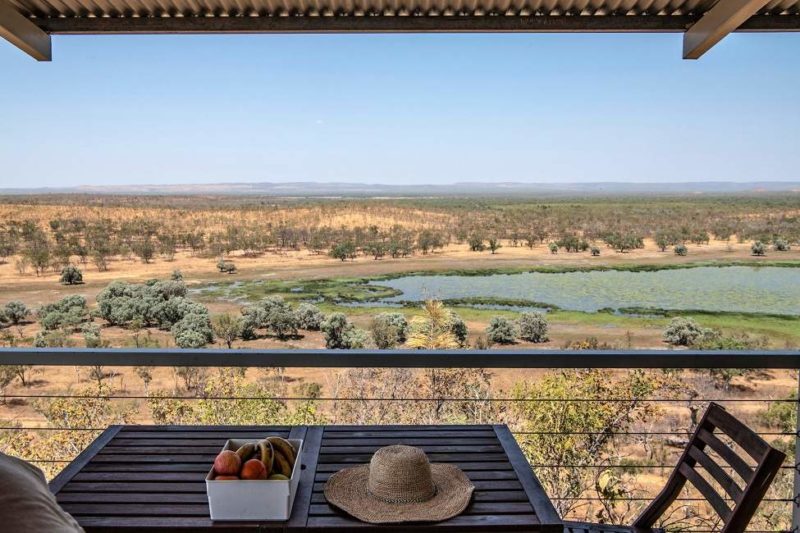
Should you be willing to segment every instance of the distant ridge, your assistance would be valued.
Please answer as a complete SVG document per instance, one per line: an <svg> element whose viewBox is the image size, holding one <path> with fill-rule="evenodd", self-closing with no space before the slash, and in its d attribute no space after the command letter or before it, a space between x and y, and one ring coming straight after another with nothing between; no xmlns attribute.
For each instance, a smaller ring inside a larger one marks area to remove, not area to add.
<svg viewBox="0 0 800 533"><path fill-rule="evenodd" d="M800 193L800 182L781 182L775 181L747 182L705 181L700 182L642 183L616 182L580 183L466 182L459 182L443 185L396 185L341 182L337 183L302 182L272 183L160 184L59 187L55 188L0 188L0 195L89 194L94 195L183 195L299 197L476 197L537 196L549 197L590 196L617 196L694 194L698 195Z"/></svg>

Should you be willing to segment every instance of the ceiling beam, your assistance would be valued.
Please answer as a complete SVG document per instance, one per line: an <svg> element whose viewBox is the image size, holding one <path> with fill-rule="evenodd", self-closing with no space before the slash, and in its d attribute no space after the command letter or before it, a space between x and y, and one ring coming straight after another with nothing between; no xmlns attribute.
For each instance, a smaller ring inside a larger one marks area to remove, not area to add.
<svg viewBox="0 0 800 533"><path fill-rule="evenodd" d="M720 0L685 32L683 40L683 59L697 59L726 36L738 28L767 4L769 0Z"/></svg>
<svg viewBox="0 0 800 533"><path fill-rule="evenodd" d="M527 33L572 32L625 33L630 32L655 33L668 32L683 33L699 19L692 16L653 15L559 16L475 16L460 15L456 16L280 16L240 16L220 17L198 16L168 17L62 17L32 19L41 29L51 34L124 34L261 33L428 33L514 32ZM756 15L747 20L736 31L800 31L800 15Z"/></svg>
<svg viewBox="0 0 800 533"><path fill-rule="evenodd" d="M0 0L0 36L38 61L51 61L52 57L51 41L50 36L27 18L22 15L6 0Z"/></svg>

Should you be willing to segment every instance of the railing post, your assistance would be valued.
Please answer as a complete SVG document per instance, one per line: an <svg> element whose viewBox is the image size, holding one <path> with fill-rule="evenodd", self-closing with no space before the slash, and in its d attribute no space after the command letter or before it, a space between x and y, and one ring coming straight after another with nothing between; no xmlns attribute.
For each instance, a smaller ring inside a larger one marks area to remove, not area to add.
<svg viewBox="0 0 800 533"><path fill-rule="evenodd" d="M795 444L794 473L793 494L792 527L793 533L800 533L800 370L798 370L798 394L796 404Z"/></svg>

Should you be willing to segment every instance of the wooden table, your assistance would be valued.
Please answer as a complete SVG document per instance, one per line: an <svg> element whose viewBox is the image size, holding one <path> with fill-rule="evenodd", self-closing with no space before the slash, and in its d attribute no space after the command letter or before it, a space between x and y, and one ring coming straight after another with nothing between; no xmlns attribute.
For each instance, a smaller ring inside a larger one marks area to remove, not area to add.
<svg viewBox="0 0 800 533"><path fill-rule="evenodd" d="M51 482L50 487L60 503L88 531L190 531L210 529L217 531L346 531L397 530L430 531L521 531L561 533L564 526L506 426L482 426L296 426L111 426ZM396 528L364 524L328 505L323 494L324 483L332 473L344 467L367 462L379 447L398 443L418 446L424 450L432 462L454 463L464 470L476 487L472 502L462 515L441 523L404 525ZM228 438L257 439L270 434L306 439L300 484L289 522L211 522L209 515L204 479L214 458Z"/></svg>

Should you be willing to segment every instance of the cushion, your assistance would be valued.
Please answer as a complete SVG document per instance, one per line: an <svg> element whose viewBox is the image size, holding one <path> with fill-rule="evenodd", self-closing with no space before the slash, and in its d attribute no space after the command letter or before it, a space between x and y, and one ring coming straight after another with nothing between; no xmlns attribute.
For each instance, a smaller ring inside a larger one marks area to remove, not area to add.
<svg viewBox="0 0 800 533"><path fill-rule="evenodd" d="M0 453L0 529L5 533L25 533L40 532L69 533L82 532L83 530L71 516L63 511L50 491L44 475L40 469L20 459Z"/></svg>

